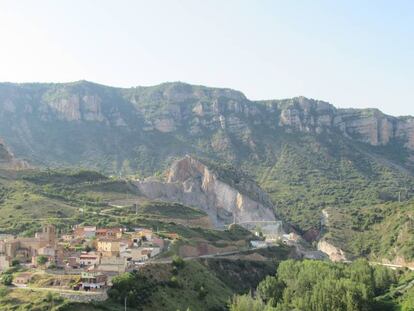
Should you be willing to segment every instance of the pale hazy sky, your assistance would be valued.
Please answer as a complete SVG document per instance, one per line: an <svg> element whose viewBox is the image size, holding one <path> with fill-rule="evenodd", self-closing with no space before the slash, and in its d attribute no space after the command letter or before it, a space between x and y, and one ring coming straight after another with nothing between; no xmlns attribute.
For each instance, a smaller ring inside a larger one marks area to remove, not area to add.
<svg viewBox="0 0 414 311"><path fill-rule="evenodd" d="M0 0L0 81L23 82L64 82L84 79L114 86L152 85L167 81L182 81L195 84L233 88L241 91L251 99L285 98L301 95L328 101L339 107L377 107L390 114L399 115L414 114L414 1L350 0L279 0L268 1L218 0L111 1L97 0Z"/></svg>

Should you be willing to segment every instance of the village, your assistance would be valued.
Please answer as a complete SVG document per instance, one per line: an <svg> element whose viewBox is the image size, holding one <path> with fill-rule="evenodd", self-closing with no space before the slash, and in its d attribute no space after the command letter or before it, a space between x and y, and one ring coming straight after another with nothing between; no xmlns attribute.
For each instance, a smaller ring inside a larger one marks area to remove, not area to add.
<svg viewBox="0 0 414 311"><path fill-rule="evenodd" d="M79 291L104 291L111 283L111 279L115 276L128 271L137 270L144 265L151 259L155 258L168 249L168 245L177 237L173 234L161 237L150 229L144 228L135 228L131 233L120 227L114 228L99 228L95 226L75 226L70 234L59 235L54 225L45 225L40 232L36 233L34 237L18 237L11 235L0 235L0 270L4 272L16 266L20 267L21 272L15 273L10 285L25 287L29 284L34 274L41 272L49 274L78 276L78 281L69 289Z"/></svg>
<svg viewBox="0 0 414 311"><path fill-rule="evenodd" d="M0 271L12 277L6 285L18 288L31 289L39 286L35 281L42 277L51 280L44 288L62 292L75 292L80 295L93 294L106 294L106 290L111 287L113 278L123 273L141 269L146 265L157 262L171 262L171 255L175 252L170 252L175 242L179 240L179 235L175 233L158 232L148 228L139 227L127 229L122 227L104 227L77 225L73 226L69 232L59 233L54 225L48 224L43 226L40 232L35 233L34 237L23 237L6 234L0 234ZM298 247L299 236L293 233L287 234L281 234L280 223L263 225L260 232L251 231L257 238L250 241L247 249L257 249L270 247L280 243ZM214 253L207 253L185 259L232 255L236 255L247 250L243 249L234 251ZM305 258L319 259L315 252L303 252ZM61 282L65 278L71 282Z"/></svg>

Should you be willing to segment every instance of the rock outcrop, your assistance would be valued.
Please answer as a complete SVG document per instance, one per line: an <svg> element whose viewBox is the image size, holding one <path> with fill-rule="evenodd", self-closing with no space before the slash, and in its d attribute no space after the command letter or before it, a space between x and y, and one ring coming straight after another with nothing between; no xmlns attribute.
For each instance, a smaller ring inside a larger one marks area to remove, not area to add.
<svg viewBox="0 0 414 311"><path fill-rule="evenodd" d="M9 149L7 147L2 139L0 137L0 168L15 169L20 169L27 168L30 166L24 161L16 159Z"/></svg>
<svg viewBox="0 0 414 311"><path fill-rule="evenodd" d="M278 102L277 105L280 109L279 125L286 128L289 131L312 132L320 133L324 131L333 131L338 130L348 137L375 146L385 146L393 140L402 140L407 148L414 150L414 117L394 117L387 115L376 109L338 109L326 102L309 99L301 97L291 99Z"/></svg>
<svg viewBox="0 0 414 311"><path fill-rule="evenodd" d="M323 239L318 242L317 247L318 250L321 251L327 255L328 255L329 259L336 262L339 261L346 261L347 259L345 253L339 248L335 246L327 241Z"/></svg>
<svg viewBox="0 0 414 311"><path fill-rule="evenodd" d="M12 155L7 148L3 140L0 139L0 163L9 163L13 160L13 156Z"/></svg>
<svg viewBox="0 0 414 311"><path fill-rule="evenodd" d="M148 175L161 168L173 158L180 157L188 153L217 158L237 164L244 162L273 163L278 154L284 133L300 132L322 134L326 132L342 135L348 139L376 146L406 147L409 152L405 159L407 167L414 168L414 117L390 117L375 109L338 109L326 102L300 97L283 100L251 101L240 92L230 89L212 88L181 83L166 83L155 86L124 89L109 87L84 81L74 83L52 84L22 84L0 83L0 133L18 157L29 158L32 164L48 166L61 165L81 165L87 167L103 169L110 173L119 172L126 163L131 165L130 169L140 171L145 168Z"/></svg>
<svg viewBox="0 0 414 311"><path fill-rule="evenodd" d="M175 162L170 169L167 176L166 181L149 180L138 181L134 183L142 194L151 199L158 199L168 201L179 202L185 205L198 207L207 213L216 227L235 222L242 223L256 221L276 221L273 210L273 206L266 194L252 181L245 181L243 184L243 189L238 189L220 179L219 175L202 162L187 155L186 157Z"/></svg>

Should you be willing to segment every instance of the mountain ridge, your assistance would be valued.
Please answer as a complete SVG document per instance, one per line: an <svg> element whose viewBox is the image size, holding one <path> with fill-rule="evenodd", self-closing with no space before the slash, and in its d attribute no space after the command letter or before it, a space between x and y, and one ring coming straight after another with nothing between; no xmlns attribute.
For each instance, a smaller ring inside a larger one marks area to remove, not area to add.
<svg viewBox="0 0 414 311"><path fill-rule="evenodd" d="M164 134L175 135L178 143L187 135L191 139L197 139L205 134L212 139L210 146L197 146L199 155L209 149L208 153L215 152L230 161L237 156L231 153L232 145L241 142L246 152L258 154L254 137L255 127L277 135L278 130L289 132L306 132L319 134L326 130L338 131L348 138L376 146L383 146L396 141L410 150L414 150L414 117L395 117L387 115L375 109L349 109L337 108L327 102L300 97L281 100L251 101L245 97L243 93L230 89L199 86L179 82L165 83L155 86L127 88L110 87L86 81L79 81L71 83L23 84L0 83L0 121L4 121L0 133L17 156L34 159L35 164L51 165L55 162L77 165L81 164L86 155L75 156L69 162L61 154L66 152L65 147L59 144L59 137L49 146L48 151L54 146L58 154L41 150L32 143L37 137L56 129L51 123L56 122L70 135L64 135L69 139L75 140L72 135L81 135L92 129L91 135L98 135L99 131L116 131L112 139L106 138L108 147L113 149L127 136L131 139L145 140L145 136ZM119 171L123 161L131 161L131 156L112 154L111 159L117 162L115 171ZM187 153L195 153L193 144L176 156L182 156ZM90 153L89 148L95 143L79 145L83 152ZM79 121L85 128L83 132L76 128ZM103 144L97 144L93 148L99 150ZM103 158L109 152L101 149ZM123 150L130 154L137 150ZM121 149L132 149L124 146Z"/></svg>
<svg viewBox="0 0 414 311"><path fill-rule="evenodd" d="M328 101L314 98L303 95L299 95L291 97L282 98L260 99L250 99L241 91L234 88L228 87L209 86L201 84L195 84L182 81L167 81L152 85L139 85L127 87L128 86L114 86L102 83L95 82L88 80L82 79L80 80L65 82L14 82L6 81L0 82L0 86L10 86L27 87L40 86L44 87L49 86L66 86L87 85L105 88L124 90L143 89L149 89L173 85L182 85L194 87L198 87L207 89L222 90L241 94L245 99L251 102L285 102L291 100L303 99L311 101L315 101L328 104L337 110L352 111L370 111L377 112L385 116L399 119L410 118L414 118L414 115L396 115L383 112L381 109L374 107L356 108L351 106L347 107L338 107Z"/></svg>

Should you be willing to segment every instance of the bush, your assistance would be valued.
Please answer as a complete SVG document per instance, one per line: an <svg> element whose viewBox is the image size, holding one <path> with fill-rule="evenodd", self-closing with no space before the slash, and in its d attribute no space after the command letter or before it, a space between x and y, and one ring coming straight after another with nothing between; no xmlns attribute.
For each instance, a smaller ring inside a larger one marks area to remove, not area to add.
<svg viewBox="0 0 414 311"><path fill-rule="evenodd" d="M180 269L183 268L185 265L185 261L180 257L176 255L173 258L172 263L173 267L178 268L176 269Z"/></svg>
<svg viewBox="0 0 414 311"><path fill-rule="evenodd" d="M200 288L198 290L198 297L201 301L202 300L206 297L208 293L207 290L203 287L205 286L200 286Z"/></svg>
<svg viewBox="0 0 414 311"><path fill-rule="evenodd" d="M41 255L37 257L37 261L36 259L38 265L42 265L46 264L47 260L48 262L48 257L44 256L45 255Z"/></svg>
<svg viewBox="0 0 414 311"><path fill-rule="evenodd" d="M0 289L0 297L5 297L8 293L9 291L7 287L1 286Z"/></svg>
<svg viewBox="0 0 414 311"><path fill-rule="evenodd" d="M271 303L274 307L276 303L282 299L283 293L284 290L286 286L283 281L281 281L277 278L276 277L268 276L261 282L259 284L257 288L257 296L261 298L263 301L267 303L271 301Z"/></svg>
<svg viewBox="0 0 414 311"><path fill-rule="evenodd" d="M239 296L234 296L229 306L229 311L264 311L265 309L265 305L261 300L252 298L250 295L243 295Z"/></svg>
<svg viewBox="0 0 414 311"><path fill-rule="evenodd" d="M3 274L0 280L2 284L8 286L12 284L13 280L13 275L11 274L6 274L8 273L4 274Z"/></svg>
<svg viewBox="0 0 414 311"><path fill-rule="evenodd" d="M168 283L170 287L178 288L179 286L179 284L178 280L176 276L172 276L170 279L169 283Z"/></svg>
<svg viewBox="0 0 414 311"><path fill-rule="evenodd" d="M132 272L128 272L120 275L113 278L112 282L113 284L112 288L108 291L108 295L111 300L119 303L123 305L125 297L127 297L127 304L130 306L134 306L144 304L149 300L153 292L155 286L154 282L150 280L146 277L142 275L137 271Z"/></svg>

